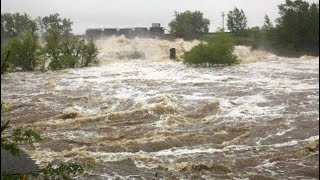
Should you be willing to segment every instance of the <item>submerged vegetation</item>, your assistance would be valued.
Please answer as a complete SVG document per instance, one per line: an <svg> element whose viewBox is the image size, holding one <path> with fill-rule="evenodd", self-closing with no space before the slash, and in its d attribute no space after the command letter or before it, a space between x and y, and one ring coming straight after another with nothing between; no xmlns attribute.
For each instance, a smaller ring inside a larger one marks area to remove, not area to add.
<svg viewBox="0 0 320 180"><path fill-rule="evenodd" d="M210 37L207 41L207 43L202 43L199 45L193 48L188 52L185 52L184 57L185 62L188 64L192 64L198 66L204 66L223 65L221 64L230 65L235 64L238 62L237 57L233 54L234 48L233 40L222 31L221 32L214 36L215 37Z"/></svg>
<svg viewBox="0 0 320 180"><path fill-rule="evenodd" d="M26 145L34 147L34 143L41 142L43 140L39 134L31 129L24 129L20 127L16 128L11 128L9 124L10 121L6 121L5 123L1 123L1 149L6 151L13 156L19 156L21 152L18 145ZM45 167L36 172L34 172L31 174L33 178L38 179L63 179L68 180L73 178L79 175L84 172L83 168L79 163L70 161L69 162L60 164L53 166L51 162ZM1 169L1 179L6 179L10 180L15 179L20 179L23 177L23 173L19 174L10 174L10 172L5 172ZM7 111L6 104L3 102L1 102L1 114ZM1 167L8 165L4 165L9 162L1 162L3 163ZM28 167L23 168L27 169Z"/></svg>
<svg viewBox="0 0 320 180"><path fill-rule="evenodd" d="M37 69L46 70L44 69L56 70L68 68L86 67L92 64L98 63L97 57L98 53L98 49L96 45L93 41L77 37L72 34L72 22L68 19L63 19L59 17L59 14L53 14L42 18L40 17L35 20L26 14L21 14L17 13L13 14L6 13L1 15L1 57L6 57L6 59L1 61L1 72L2 74L7 71L33 71ZM10 51L10 56L7 55Z"/></svg>

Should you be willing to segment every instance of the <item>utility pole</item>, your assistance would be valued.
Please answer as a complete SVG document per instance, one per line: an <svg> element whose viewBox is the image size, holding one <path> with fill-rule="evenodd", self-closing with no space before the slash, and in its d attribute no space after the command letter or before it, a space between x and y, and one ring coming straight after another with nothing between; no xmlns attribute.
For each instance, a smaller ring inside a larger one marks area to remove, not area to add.
<svg viewBox="0 0 320 180"><path fill-rule="evenodd" d="M222 15L222 28L224 31L224 19L225 13L223 11L221 15Z"/></svg>

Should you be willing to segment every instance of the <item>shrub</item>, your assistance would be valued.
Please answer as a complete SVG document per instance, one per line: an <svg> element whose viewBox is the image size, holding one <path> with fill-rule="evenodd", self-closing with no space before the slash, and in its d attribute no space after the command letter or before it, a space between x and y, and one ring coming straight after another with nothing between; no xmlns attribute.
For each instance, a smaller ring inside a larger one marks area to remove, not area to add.
<svg viewBox="0 0 320 180"><path fill-rule="evenodd" d="M12 130L9 134L4 134L4 131L8 129L10 127L9 125L9 121L8 121L3 124L1 124L1 148L8 151L9 152L14 155L15 155L19 154L19 150L18 145L23 144L31 145L31 147L33 147L33 143L38 142L39 142L42 140L39 134L36 132L30 129L26 130L24 130L21 128L16 128ZM3 107L2 103L1 102L1 111Z"/></svg>
<svg viewBox="0 0 320 180"><path fill-rule="evenodd" d="M82 54L82 61L81 65L82 67L86 67L90 64L92 63L97 64L98 62L97 56L98 54L98 49L96 45L93 40L88 40L87 44L85 44Z"/></svg>
<svg viewBox="0 0 320 180"><path fill-rule="evenodd" d="M79 38L73 36L65 40L62 40L58 38L48 39L48 40L44 48L44 53L51 61L48 67L52 70L58 70L62 69L71 68L86 67L93 63L98 63L97 54L98 56L98 49L95 43L91 40L86 41L86 40Z"/></svg>
<svg viewBox="0 0 320 180"><path fill-rule="evenodd" d="M79 163L70 161L69 162L60 164L56 167L50 163L43 169L42 168L41 172L38 174L33 175L37 178L42 179L62 179L69 180L73 179L77 176L81 175L84 171L84 169Z"/></svg>
<svg viewBox="0 0 320 180"><path fill-rule="evenodd" d="M20 70L25 71L32 71L36 69L43 71L47 68L53 70L58 70L68 68L86 67L93 63L98 63L97 54L98 56L98 49L94 41L77 37L73 35L71 25L73 24L70 19L60 18L60 14L52 14L42 18L40 17L33 21L27 14L20 15L19 13L15 14L1 14L1 74L9 70L12 71ZM49 60L49 67L46 67L46 60ZM41 48L39 41L43 42ZM40 34L39 38L36 34ZM8 55L10 51L10 57Z"/></svg>
<svg viewBox="0 0 320 180"><path fill-rule="evenodd" d="M227 36L225 33L221 32L220 33L215 35L210 38L208 38L207 43L202 43L199 45L193 48L189 52L185 52L183 58L187 64L193 64L199 66L207 66L220 65L225 64L230 65L238 63L238 61L236 57L233 53L234 49L234 45L231 37Z"/></svg>
<svg viewBox="0 0 320 180"><path fill-rule="evenodd" d="M39 54L39 47L38 43L37 38L34 34L30 33L28 33L18 37L12 38L7 41L3 46L3 51L10 51L10 55L6 61L17 69L24 71L34 71L37 66L39 62L39 58L38 60Z"/></svg>
<svg viewBox="0 0 320 180"><path fill-rule="evenodd" d="M8 71L9 67L9 63L8 59L10 54L10 51L5 51L5 50L1 48L1 74L3 74Z"/></svg>
<svg viewBox="0 0 320 180"><path fill-rule="evenodd" d="M14 156L19 155L20 151L18 145L20 144L29 145L34 148L33 144L37 142L41 142L42 139L38 133L30 129L15 128L5 134L4 131L8 131L10 127L9 125L9 121L8 121L1 125L1 149L7 150L11 154ZM72 179L80 175L84 172L84 168L77 162L70 161L66 163L59 163L55 168L50 162L46 167L42 169L41 168L39 172L35 172L31 174L33 178L38 179ZM22 174L16 174L12 175L5 172L1 171L1 179L21 179ZM3 103L1 103L1 110L3 110Z"/></svg>
<svg viewBox="0 0 320 180"><path fill-rule="evenodd" d="M71 55L65 55L61 56L58 60L51 61L49 65L50 69L55 70L59 70L69 68L75 68L79 60L80 59L76 57Z"/></svg>

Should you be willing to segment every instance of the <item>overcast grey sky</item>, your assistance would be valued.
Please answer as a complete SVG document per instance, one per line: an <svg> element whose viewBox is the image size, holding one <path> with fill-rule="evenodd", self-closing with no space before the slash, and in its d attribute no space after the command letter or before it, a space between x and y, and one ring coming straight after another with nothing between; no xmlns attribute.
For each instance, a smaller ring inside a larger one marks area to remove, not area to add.
<svg viewBox="0 0 320 180"><path fill-rule="evenodd" d="M199 10L205 14L203 15L211 21L210 31L215 31L217 28L222 26L221 12L227 12L235 7L243 9L247 16L249 26L262 26L264 19L264 15L267 14L273 22L278 16L278 5L286 1L284 0L112 0L114 1L108 0L1 0L1 13L8 12L12 13L19 12L25 12L32 16L32 17L43 16L53 13L58 13L63 17L68 17L74 22L73 29L75 33L84 33L86 28L101 27L113 27L117 28L128 27L137 27L135 26L147 27L151 26L151 23L161 23L162 26L167 27L168 23L174 18L174 11ZM306 0L309 2L318 2L318 0Z"/></svg>

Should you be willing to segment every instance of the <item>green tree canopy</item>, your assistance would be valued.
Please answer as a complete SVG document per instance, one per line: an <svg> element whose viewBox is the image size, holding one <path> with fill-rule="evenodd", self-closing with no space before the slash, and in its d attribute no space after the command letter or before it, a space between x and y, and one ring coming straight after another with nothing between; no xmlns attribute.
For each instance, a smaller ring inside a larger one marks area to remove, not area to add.
<svg viewBox="0 0 320 180"><path fill-rule="evenodd" d="M296 51L300 51L311 50L319 52L319 4L314 3L310 4L308 2L300 0L291 1L287 0L284 4L279 5L279 12L280 16L277 20L276 31L276 39L279 46L288 48Z"/></svg>
<svg viewBox="0 0 320 180"><path fill-rule="evenodd" d="M1 14L1 42L3 42L7 39L9 38L16 37L21 34L26 33L35 33L37 30L37 25L36 23L30 16L26 14L22 14L18 13L13 14L7 13L3 13L5 14Z"/></svg>
<svg viewBox="0 0 320 180"><path fill-rule="evenodd" d="M13 14L1 14L2 27L1 25L1 56L3 60L1 62L1 73L12 71L31 71L39 69L44 71L46 68L46 61L49 61L49 69L54 70L68 68L72 68L88 66L94 63L98 63L97 54L98 56L98 49L96 45L93 41L88 40L72 35L72 23L69 19L61 18L59 14L52 14L43 18L39 17L35 20L31 19L28 15ZM39 38L37 30L40 30L41 38ZM3 43L4 37L9 38Z"/></svg>
<svg viewBox="0 0 320 180"><path fill-rule="evenodd" d="M170 31L175 37L187 39L188 40L197 38L203 34L203 33L207 33L209 30L210 21L202 16L204 14L199 11L193 11L195 12L188 11L184 11L186 12L178 13L180 12L175 12L175 19L173 20L169 23Z"/></svg>
<svg viewBox="0 0 320 180"><path fill-rule="evenodd" d="M39 45L37 40L37 36L31 33L26 33L26 34L18 36L18 37L11 38L1 47L2 53L5 53L10 52L10 56L9 56L7 61L17 70L27 71L31 71L35 70L35 69L39 63Z"/></svg>
<svg viewBox="0 0 320 180"><path fill-rule="evenodd" d="M40 28L42 32L45 36L49 34L56 34L60 35L64 37L68 37L71 35L72 31L72 26L73 22L70 21L72 20L65 18L61 18L59 14L57 13L55 14L51 14L42 18L39 17L37 20L39 24Z"/></svg>
<svg viewBox="0 0 320 180"><path fill-rule="evenodd" d="M233 11L229 11L229 13L227 15L228 19L227 20L227 26L230 32L237 34L241 33L245 31L247 27L247 19L243 10L241 8L239 11L239 9L235 7Z"/></svg>
<svg viewBox="0 0 320 180"><path fill-rule="evenodd" d="M269 15L265 15L264 20L264 24L262 28L264 30L269 30L273 28L273 25L270 20L268 16Z"/></svg>

